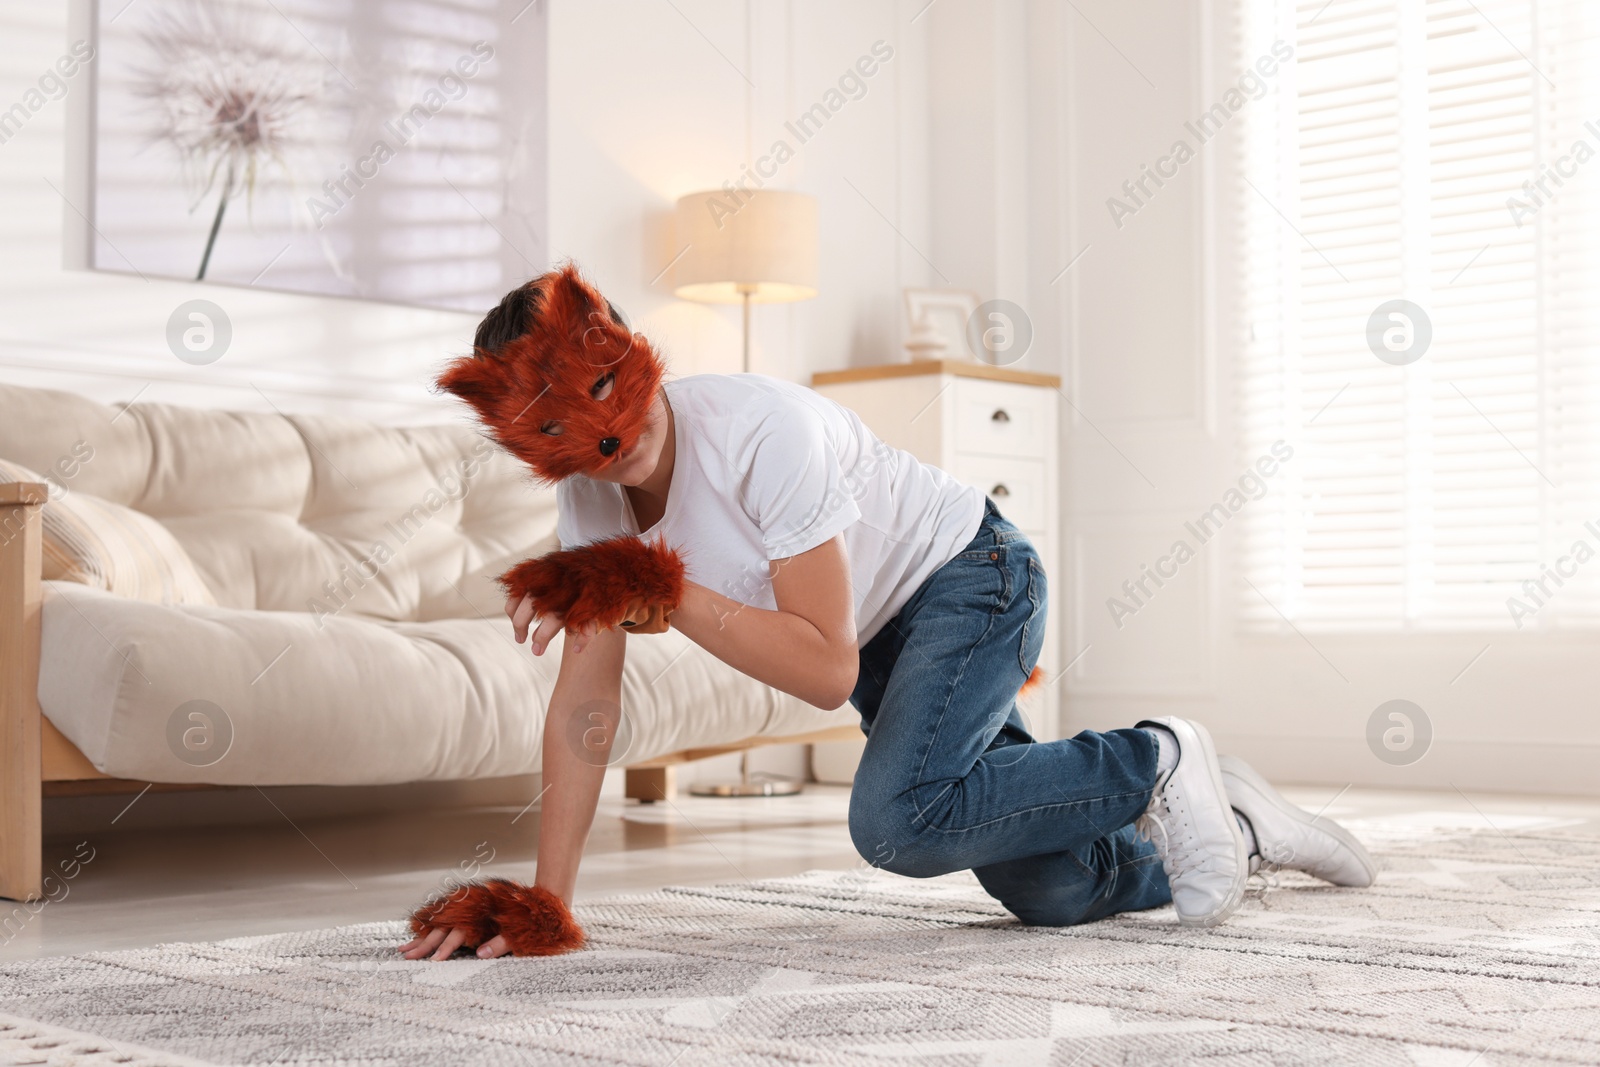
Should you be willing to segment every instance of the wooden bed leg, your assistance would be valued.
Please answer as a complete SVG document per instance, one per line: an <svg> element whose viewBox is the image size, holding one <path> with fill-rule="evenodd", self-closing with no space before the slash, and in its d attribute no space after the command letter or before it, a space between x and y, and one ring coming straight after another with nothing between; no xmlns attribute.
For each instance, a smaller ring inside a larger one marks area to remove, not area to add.
<svg viewBox="0 0 1600 1067"><path fill-rule="evenodd" d="M650 803L662 800L670 800L675 794L675 768L670 766L625 767L625 798L637 799L644 803Z"/></svg>
<svg viewBox="0 0 1600 1067"><path fill-rule="evenodd" d="M42 807L41 712L37 698L41 636L41 555L40 510L48 495L47 486L37 483L0 483L0 897L26 901L42 897Z"/></svg>

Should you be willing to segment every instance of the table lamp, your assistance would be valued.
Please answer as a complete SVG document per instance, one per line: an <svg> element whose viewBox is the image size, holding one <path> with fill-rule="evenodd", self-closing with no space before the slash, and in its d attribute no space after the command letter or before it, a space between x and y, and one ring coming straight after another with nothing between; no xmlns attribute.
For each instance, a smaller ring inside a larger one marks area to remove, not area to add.
<svg viewBox="0 0 1600 1067"><path fill-rule="evenodd" d="M773 190L713 190L689 194L677 200L676 227L679 247L685 246L673 268L674 295L682 299L708 303L741 303L743 307L743 371L750 371L750 304L807 300L817 295L818 232L816 200L806 194Z"/></svg>

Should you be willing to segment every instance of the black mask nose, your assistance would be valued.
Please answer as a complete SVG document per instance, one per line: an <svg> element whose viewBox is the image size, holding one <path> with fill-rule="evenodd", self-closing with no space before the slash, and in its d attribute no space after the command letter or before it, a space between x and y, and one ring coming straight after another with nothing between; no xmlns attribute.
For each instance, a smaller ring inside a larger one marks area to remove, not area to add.
<svg viewBox="0 0 1600 1067"><path fill-rule="evenodd" d="M602 455L608 457L617 451L620 445L620 439L616 437L608 437L603 439L599 443L599 449Z"/></svg>

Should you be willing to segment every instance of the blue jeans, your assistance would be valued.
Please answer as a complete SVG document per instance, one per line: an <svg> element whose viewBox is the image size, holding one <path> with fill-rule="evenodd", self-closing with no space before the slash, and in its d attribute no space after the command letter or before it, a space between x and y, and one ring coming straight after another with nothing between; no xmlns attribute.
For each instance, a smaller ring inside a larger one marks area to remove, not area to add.
<svg viewBox="0 0 1600 1067"><path fill-rule="evenodd" d="M1037 743L1026 728L1015 698L1043 647L1047 580L1034 546L989 500L978 532L965 548L928 578L898 613L861 649L858 681L850 701L860 713L867 739L850 800L849 827L856 850L872 865L903 875L923 878L971 868L986 891L1027 925L1065 926L1170 902L1167 880L1152 846L1136 837L1133 824L1149 803L1156 776L1156 743L1144 730L1084 731L1069 739Z"/></svg>

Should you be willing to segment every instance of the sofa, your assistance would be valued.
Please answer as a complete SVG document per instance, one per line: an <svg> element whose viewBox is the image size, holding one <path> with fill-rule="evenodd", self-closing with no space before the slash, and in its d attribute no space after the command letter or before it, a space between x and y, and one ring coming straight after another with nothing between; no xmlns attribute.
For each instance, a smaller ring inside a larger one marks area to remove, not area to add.
<svg viewBox="0 0 1600 1067"><path fill-rule="evenodd" d="M544 714L560 661L560 637L541 658L514 642L494 577L518 559L557 548L555 492L532 484L523 467L467 426L390 427L339 417L207 410L148 403L108 406L64 392L0 385L0 458L14 475L0 478L0 737L0 896L38 895L41 795L72 791L74 783L183 786L356 785L487 778L534 773L540 768ZM628 793L643 800L668 794L664 768L678 761L764 743L860 737L859 718L849 705L825 712L744 676L673 631L629 638L623 689L624 715L609 761L628 767ZM97 538L108 524L124 558L100 568L63 558L60 542ZM86 530L62 527L72 508Z"/></svg>

